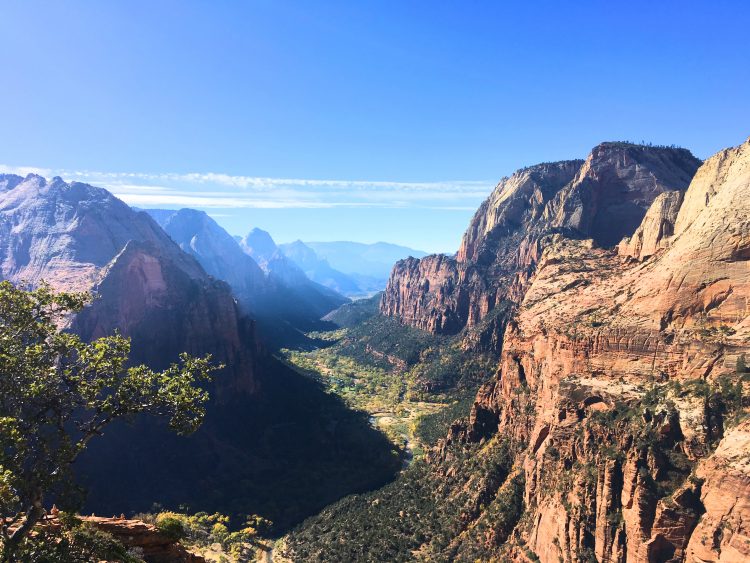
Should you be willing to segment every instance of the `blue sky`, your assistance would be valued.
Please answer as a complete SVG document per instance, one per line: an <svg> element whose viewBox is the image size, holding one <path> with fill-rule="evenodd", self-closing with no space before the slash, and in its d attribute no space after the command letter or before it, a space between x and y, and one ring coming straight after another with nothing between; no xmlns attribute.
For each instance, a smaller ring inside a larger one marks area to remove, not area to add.
<svg viewBox="0 0 750 563"><path fill-rule="evenodd" d="M683 145L702 158L750 136L750 8L745 1L551 2L282 1L232 2L188 1L129 2L8 0L0 4L0 124L0 161L6 171L30 167L107 187L134 205L204 208L235 235L260 225L280 240L387 240L431 251L454 251L474 210L501 177L535 162L583 156L602 140L628 140Z"/></svg>

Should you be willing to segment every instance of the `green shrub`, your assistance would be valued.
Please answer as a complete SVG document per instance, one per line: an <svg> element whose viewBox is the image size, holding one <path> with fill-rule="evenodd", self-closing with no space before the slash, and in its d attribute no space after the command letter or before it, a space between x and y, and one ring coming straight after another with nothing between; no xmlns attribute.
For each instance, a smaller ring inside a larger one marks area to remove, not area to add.
<svg viewBox="0 0 750 563"><path fill-rule="evenodd" d="M156 521L156 526L160 533L174 541L178 541L184 538L187 533L184 521L182 516L172 513L162 513L157 516Z"/></svg>

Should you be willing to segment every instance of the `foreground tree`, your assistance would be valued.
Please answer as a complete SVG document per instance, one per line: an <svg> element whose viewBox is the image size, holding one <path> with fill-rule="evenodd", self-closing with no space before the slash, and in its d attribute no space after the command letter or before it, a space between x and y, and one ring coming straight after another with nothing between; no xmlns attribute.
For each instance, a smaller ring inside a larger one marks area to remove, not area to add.
<svg viewBox="0 0 750 563"><path fill-rule="evenodd" d="M145 366L126 367L130 346L129 340L118 335L104 337L89 343L58 328L60 321L84 307L91 297L81 293L55 293L46 285L28 293L3 280L0 284L0 518L0 561L12 561L19 546L43 516L45 497L65 504L74 490L71 466L92 438L101 434L107 425L118 419L131 419L141 412L166 417L171 428L182 434L192 433L201 424L208 395L198 384L209 380L210 372L218 367L210 365L210 357L193 358L185 354L167 370L158 373Z"/></svg>

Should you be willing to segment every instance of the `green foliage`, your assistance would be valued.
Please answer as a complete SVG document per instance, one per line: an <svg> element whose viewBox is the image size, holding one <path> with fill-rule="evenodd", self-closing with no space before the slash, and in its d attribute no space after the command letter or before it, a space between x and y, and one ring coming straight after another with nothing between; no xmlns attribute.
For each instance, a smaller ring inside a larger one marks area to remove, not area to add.
<svg viewBox="0 0 750 563"><path fill-rule="evenodd" d="M142 520L154 523L161 533L174 540L178 540L185 545L204 548L219 544L224 551L233 558L242 561L248 561L254 553L256 547L260 545L260 539L272 528L272 523L264 518L256 515L246 517L244 523L234 530L231 529L230 517L219 513L209 514L204 512L200 512L193 515L168 511L155 514L142 514L137 516Z"/></svg>
<svg viewBox="0 0 750 563"><path fill-rule="evenodd" d="M413 367L409 374L409 378L412 382L411 393L413 397L425 400L444 394L454 397L456 390L463 391L469 389L475 390L482 383L491 377L497 367L498 359L494 354L477 352L463 349L460 340L451 340L429 348L423 352L421 361Z"/></svg>
<svg viewBox="0 0 750 563"><path fill-rule="evenodd" d="M186 536L186 530L182 519L172 513L162 513L157 516L155 523L158 530L165 536L174 541L178 541L182 539Z"/></svg>
<svg viewBox="0 0 750 563"><path fill-rule="evenodd" d="M373 314L365 320L349 328L326 332L307 333L312 340L333 344L313 351L284 349L280 351L288 364L324 385L326 390L339 396L350 406L372 414L374 425L386 433L393 443L400 448L409 441L416 456L421 455L421 444L432 445L445 435L452 420L468 414L477 386L493 373L497 360L489 353L474 353L464 350L457 339L438 337L400 324L392 319ZM446 409L442 401L451 401Z"/></svg>
<svg viewBox="0 0 750 563"><path fill-rule="evenodd" d="M500 489L495 498L490 501L483 511L477 523L463 539L462 544L458 551L459 559L463 561L479 561L486 560L494 554L486 546L486 538L491 534L496 545L501 545L508 539L521 518L525 508L524 497L525 480L523 471L519 470L511 474Z"/></svg>
<svg viewBox="0 0 750 563"><path fill-rule="evenodd" d="M417 422L415 430L415 435L424 443L430 445L434 445L441 439L445 438L452 423L457 419L467 416L476 397L476 388L470 388L460 394L456 400L448 406L434 413L427 414L420 417Z"/></svg>
<svg viewBox="0 0 750 563"><path fill-rule="evenodd" d="M362 363L369 363L385 369L392 367L394 361L399 361L409 365L413 365L420 361L424 350L445 341L443 337L436 336L412 327L404 325L392 318L378 314L348 329L347 336L341 343L339 349L340 353L350 356ZM372 355L371 350L378 351L378 357Z"/></svg>
<svg viewBox="0 0 750 563"><path fill-rule="evenodd" d="M281 350L288 362L308 375L323 383L326 389L340 396L352 407L372 412L394 409L405 390L403 378L398 375L368 363L359 363L356 359L338 354L337 348L325 348L309 352L303 352L292 350Z"/></svg>
<svg viewBox="0 0 750 563"><path fill-rule="evenodd" d="M118 335L104 337L89 343L83 342L78 336L59 330L57 322L85 306L89 299L86 294L56 293L45 285L31 292L23 291L6 281L0 283L0 516L17 525L12 532L7 522L0 527L0 540L3 546L3 558L8 559L42 515L44 495L53 494L63 506L72 505L75 497L71 466L93 437L100 435L106 426L116 419L131 419L142 412L165 416L174 430L180 433L191 433L202 422L207 393L197 385L208 380L212 369L209 357L198 359L182 354L179 363L160 373L143 366L126 367L130 346L128 340Z"/></svg>
<svg viewBox="0 0 750 563"><path fill-rule="evenodd" d="M372 493L347 497L306 521L286 538L288 554L294 561L383 561L400 562L413 560L412 552L419 549L422 559L440 561L455 560L458 555L450 544L452 540L462 533L470 520L479 517L483 510L491 510L493 515L488 525L494 522L500 536L510 533L522 512L523 478L519 472L509 477L514 452L508 443L494 440L484 446L454 447L445 461L431 464L419 459L401 473L397 480ZM471 549L478 559L487 560L492 554L492 548L477 542Z"/></svg>
<svg viewBox="0 0 750 563"><path fill-rule="evenodd" d="M743 374L750 373L750 369L747 364L746 359L746 354L742 354L737 357L736 363L736 372L739 374Z"/></svg>
<svg viewBox="0 0 750 563"><path fill-rule="evenodd" d="M379 308L379 303L383 292L381 292L369 298L356 300L350 303L345 304L326 316L324 320L331 322L340 327L344 328L348 328L356 326L378 314Z"/></svg>

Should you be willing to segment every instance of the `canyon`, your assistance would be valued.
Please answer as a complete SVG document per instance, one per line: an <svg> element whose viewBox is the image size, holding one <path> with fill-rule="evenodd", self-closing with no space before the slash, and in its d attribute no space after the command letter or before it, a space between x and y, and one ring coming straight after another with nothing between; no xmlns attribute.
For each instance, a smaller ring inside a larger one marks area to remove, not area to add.
<svg viewBox="0 0 750 563"><path fill-rule="evenodd" d="M173 435L161 421L145 416L109 427L103 440L95 441L76 463L76 472L89 491L85 509L105 513L148 511L155 502L167 507L189 506L194 510L222 511L231 515L264 513L282 529L345 494L384 483L399 465L391 455L392 446L357 414L276 359L272 353L273 337L304 337L300 331L321 324L320 317L348 300L332 291L311 283L300 270L300 283L294 287L267 276L237 242L205 215L187 210L167 216L169 234L146 212L134 210L105 190L85 184L33 176L0 175L0 277L29 289L45 283L58 291L82 291L94 296L89 305L72 318L60 319L62 325L87 340L118 332L131 340L130 362L164 370L184 352L197 356L210 354L214 363L223 365L207 388L211 396L204 425L189 439ZM272 301L286 302L290 307L271 316L255 315L255 310Z"/></svg>
<svg viewBox="0 0 750 563"><path fill-rule="evenodd" d="M437 255L397 262L380 301L380 314L434 335L448 335L469 352L490 351L497 354L496 371L479 389L466 417L456 419L437 446L387 488L334 505L290 535L288 553L310 559L383 558L394 560L560 562L736 562L750 560L750 462L746 359L750 354L750 140L701 162L683 149L604 142L583 161L548 163L523 169L501 182L476 213L455 256ZM367 520L392 530L392 537L358 530ZM328 547L336 535L348 538L336 547Z"/></svg>
<svg viewBox="0 0 750 563"><path fill-rule="evenodd" d="M134 361L164 368L182 352L211 355L226 366L210 386L212 398L205 425L188 440L169 435L160 423L146 418L115 427L83 456L78 470L90 492L89 508L105 513L147 510L150 503L273 517L278 535L290 531L272 553L292 560L465 561L656 563L733 563L750 559L750 426L746 388L750 371L750 140L701 162L685 149L618 142L601 143L585 159L538 164L503 179L474 214L456 254L409 257L395 263L382 295L355 302L308 278L302 263L341 284L349 283L301 242L280 247L259 228L237 241L202 211L133 210L104 190L54 177L0 175L0 274L14 283L93 293L96 298L78 316L60 321L87 340L118 331L132 339ZM391 440L370 426L373 420L384 428Z"/></svg>

